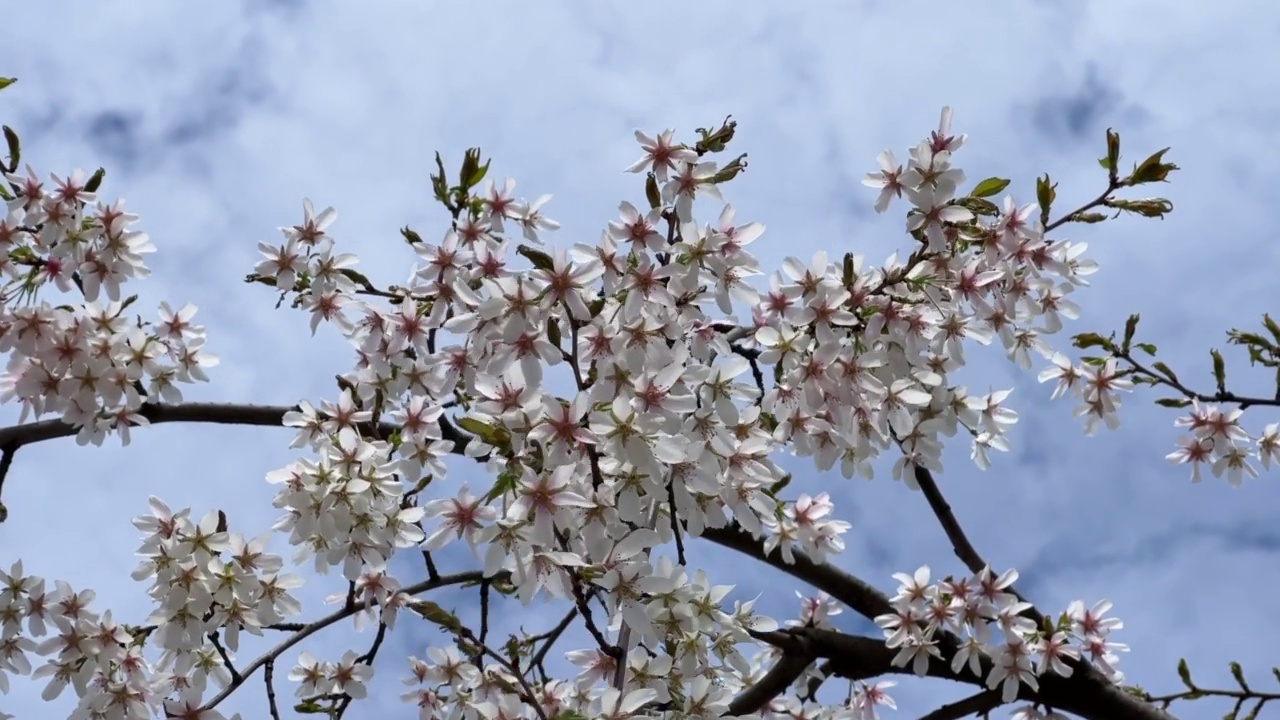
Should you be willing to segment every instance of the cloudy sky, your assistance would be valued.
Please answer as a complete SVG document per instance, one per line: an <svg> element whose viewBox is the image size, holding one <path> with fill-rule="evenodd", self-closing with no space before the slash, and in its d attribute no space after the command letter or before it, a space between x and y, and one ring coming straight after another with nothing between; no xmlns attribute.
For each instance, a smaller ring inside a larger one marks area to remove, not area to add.
<svg viewBox="0 0 1280 720"><path fill-rule="evenodd" d="M859 180L885 148L903 152L936 126L940 106L955 107L955 129L971 138L955 159L972 179L1004 175L1019 202L1032 201L1035 175L1048 171L1059 184L1060 207L1077 206L1106 186L1097 164L1107 126L1121 132L1125 165L1165 146L1182 170L1155 191L1176 204L1167 221L1124 219L1069 231L1103 267L1078 300L1084 315L1067 332L1115 329L1131 311L1179 375L1208 386L1208 348L1276 306L1275 128L1280 120L1280 6L1249 0L990 3L961 10L927 2L681 3L305 3L287 0L190 5L155 1L68 3L49 1L0 8L9 41L0 71L21 81L0 95L0 120L20 131L27 160L44 173L107 167L103 197L124 197L158 247L139 307L196 302L222 365L189 398L282 404L334 397L332 378L351 364L344 341L333 331L310 338L305 315L273 309L274 296L241 282L255 262L257 242L278 240L277 227L299 223L304 196L340 212L332 233L382 283L400 282L413 261L396 230L407 223L431 240L446 227L429 197L430 160L438 149L452 166L474 144L494 158L492 176L517 178L520 195L555 194L547 213L564 224L552 244L592 241L623 199L642 199L639 177L620 172L639 155L631 131L676 128L683 138L732 114L740 123L736 150L750 153L750 168L726 190L740 217L768 226L753 250L769 270L787 256L854 250L875 263L903 244L901 205L879 217ZM964 447L951 448L941 484L977 546L997 568L1018 567L1023 591L1052 613L1074 599L1110 598L1127 626L1116 638L1133 646L1121 662L1130 679L1155 691L1176 689L1176 658L1187 656L1198 679L1226 682L1226 662L1238 659L1259 686L1279 659L1274 575L1280 559L1280 488L1273 474L1232 490L1223 480L1190 485L1185 471L1163 461L1176 436L1172 413L1133 397L1118 431L1086 439L1065 404L996 353L977 354L968 379L978 387L1015 387L1015 450L984 474L973 469ZM0 567L21 555L30 572L98 590L98 605L137 622L148 612L143 587L128 580L138 539L129 522L155 493L177 506L227 509L235 529L257 535L275 519L264 474L292 460L287 431L208 426L164 426L137 433L131 447L79 448L67 440L22 449L4 489L11 519L0 528ZM851 482L792 463L798 492L829 491L853 527L842 566L892 592L891 574L929 563L938 575L962 570L921 496L888 479ZM405 657L443 639L429 627L403 627L380 658L378 697L354 709L353 718L410 716L396 698ZM743 560L699 546L701 560L779 617L796 612L792 587L771 573L749 574ZM898 717L913 717L959 695L958 689L932 682L900 686ZM0 708L23 719L62 716L39 704L39 685L17 680ZM239 693L234 707L260 718L263 689L256 682ZM1218 717L1229 708L1206 701L1181 707L1182 717ZM312 649L336 660L351 634L343 629ZM534 624L551 611L535 607L503 622ZM339 590L332 580L310 589L309 601ZM1253 410L1251 431L1275 419ZM1242 376L1248 363L1228 352Z"/></svg>

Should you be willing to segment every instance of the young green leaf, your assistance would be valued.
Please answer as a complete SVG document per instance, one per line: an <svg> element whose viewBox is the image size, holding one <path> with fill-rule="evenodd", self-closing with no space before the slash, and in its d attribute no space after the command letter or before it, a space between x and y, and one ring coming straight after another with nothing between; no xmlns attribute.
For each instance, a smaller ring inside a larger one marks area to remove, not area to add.
<svg viewBox="0 0 1280 720"><path fill-rule="evenodd" d="M1107 156L1099 162L1109 171L1110 178L1114 181L1117 175L1118 165L1120 154L1119 136L1109 127L1106 132Z"/></svg>
<svg viewBox="0 0 1280 720"><path fill-rule="evenodd" d="M87 182L84 189L89 192L96 192L105 176L105 169L100 167L93 174Z"/></svg>
<svg viewBox="0 0 1280 720"><path fill-rule="evenodd" d="M1158 371L1164 373L1167 377L1169 379L1176 383L1178 380L1176 375L1168 365L1161 361L1157 361L1153 363L1153 367Z"/></svg>
<svg viewBox="0 0 1280 720"><path fill-rule="evenodd" d="M1131 314L1126 321L1122 343L1122 348L1123 352L1128 352L1140 318L1139 314Z"/></svg>
<svg viewBox="0 0 1280 720"><path fill-rule="evenodd" d="M517 254L526 257L536 268L544 270L552 270L555 266L553 260L549 254L526 245L522 244L517 246Z"/></svg>
<svg viewBox="0 0 1280 720"><path fill-rule="evenodd" d="M1266 328L1272 335L1275 339L1276 343L1280 343L1280 324L1277 324L1274 319L1273 320L1269 314L1264 314L1263 319L1263 323Z"/></svg>
<svg viewBox="0 0 1280 720"><path fill-rule="evenodd" d="M1225 363L1221 355L1217 349L1212 349L1211 354L1213 365L1213 373L1219 393L1225 393Z"/></svg>
<svg viewBox="0 0 1280 720"><path fill-rule="evenodd" d="M958 199L956 204L969 210L976 215L991 216L995 216L999 214L999 208L993 203L982 198L970 196Z"/></svg>
<svg viewBox="0 0 1280 720"><path fill-rule="evenodd" d="M1241 663L1232 660L1229 664L1229 670L1234 680L1238 683L1242 690L1249 692L1249 687L1243 675Z"/></svg>
<svg viewBox="0 0 1280 720"><path fill-rule="evenodd" d="M1047 225L1049 221L1050 208L1056 196L1056 183L1051 183L1049 175L1046 173L1042 178L1038 178L1036 184L1036 193L1037 201L1041 211L1041 221L1042 225Z"/></svg>
<svg viewBox="0 0 1280 720"><path fill-rule="evenodd" d="M411 245L423 242L421 237L413 230L406 226L399 230L405 239L406 243Z"/></svg>
<svg viewBox="0 0 1280 720"><path fill-rule="evenodd" d="M661 197L654 172L650 172L647 177L645 188L646 198L649 204L650 209L657 209L661 204Z"/></svg>
<svg viewBox="0 0 1280 720"><path fill-rule="evenodd" d="M1133 172L1124 181L1126 185L1135 185L1153 182L1167 182L1167 177L1170 172L1180 169L1177 165L1161 162L1163 155L1171 149L1167 147L1150 156L1140 164L1136 165Z"/></svg>
<svg viewBox="0 0 1280 720"><path fill-rule="evenodd" d="M444 609L436 603L426 600L415 599L408 601L407 606L425 619L455 634L462 631L463 625L456 615Z"/></svg>
<svg viewBox="0 0 1280 720"><path fill-rule="evenodd" d="M1195 689L1195 686L1192 681L1188 665L1185 658L1180 658L1177 667L1177 672L1179 677L1185 686L1189 689Z"/></svg>
<svg viewBox="0 0 1280 720"><path fill-rule="evenodd" d="M20 143L16 132L7 125L3 127L3 134L7 143L9 160L8 164L5 168L5 172L15 172L19 165L20 157Z"/></svg>
<svg viewBox="0 0 1280 720"><path fill-rule="evenodd" d="M558 349L561 347L562 335L558 322L554 318L550 318L547 322L547 338L550 343Z"/></svg>
<svg viewBox="0 0 1280 720"><path fill-rule="evenodd" d="M1103 337L1096 333L1081 333L1073 337L1073 345L1080 349L1086 349L1092 347L1101 347L1109 351L1115 346L1110 339Z"/></svg>
<svg viewBox="0 0 1280 720"><path fill-rule="evenodd" d="M1004 190L1010 183L1011 180L997 177L990 177L978 183L976 187L971 191L970 196L981 198L989 197L997 194Z"/></svg>

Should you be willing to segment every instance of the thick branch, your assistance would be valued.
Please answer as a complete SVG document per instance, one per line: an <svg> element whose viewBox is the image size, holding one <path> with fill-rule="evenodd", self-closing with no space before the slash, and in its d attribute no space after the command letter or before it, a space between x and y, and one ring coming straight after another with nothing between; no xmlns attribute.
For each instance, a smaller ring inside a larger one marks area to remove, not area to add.
<svg viewBox="0 0 1280 720"><path fill-rule="evenodd" d="M910 667L895 667L892 662L898 651L887 647L881 639L851 635L832 630L806 628L786 631L752 632L752 636L800 658L826 658L832 660L832 674L851 680L861 680L888 674L912 674ZM1077 673L1068 678L1047 674L1039 678L1039 691L1034 691L1025 685L1020 686L1018 698L1025 701L1042 704L1091 719L1106 720L1171 720L1171 716L1161 709L1128 695L1095 673ZM948 662L931 659L925 676L961 682L983 689L986 684L965 666L960 673L952 671ZM990 661L983 661L983 677L990 670Z"/></svg>
<svg viewBox="0 0 1280 720"><path fill-rule="evenodd" d="M929 470L917 465L915 472L915 478L950 542L956 555L972 573L977 574L990 567L969 540ZM1064 662L1074 671L1073 678L1079 684L1098 688L1097 692L1110 697L1118 704L1156 713L1149 717L1169 717L1166 713L1121 691L1091 665L1083 661L1068 658ZM1044 616L1032 605L1021 614L1030 618L1039 626L1044 626ZM1012 586L1006 589L1021 601L1028 602ZM1118 715L1114 717L1148 717L1148 715ZM1055 706L1071 710L1067 705L1052 702ZM1085 713L1077 713L1091 717Z"/></svg>
<svg viewBox="0 0 1280 720"><path fill-rule="evenodd" d="M749 715L759 711L775 698L783 694L792 683L803 674L813 661L811 656L793 653L784 653L777 663L758 681L742 690L731 702L729 706L728 715L733 716Z"/></svg>
<svg viewBox="0 0 1280 720"><path fill-rule="evenodd" d="M190 402L176 404L144 403L138 413L152 424L184 422L281 427L284 414L300 409L296 406L225 403ZM23 445L76 435L78 431L75 427L60 420L47 420L0 428L0 448L15 450ZM454 453L462 454L468 438L454 428L452 424L441 420L442 437L455 443ZM398 428L394 423L381 422L377 429L385 437ZM362 429L373 430L371 426Z"/></svg>
<svg viewBox="0 0 1280 720"><path fill-rule="evenodd" d="M767 555L763 551L761 542L734 523L727 528L705 528L702 533L702 538L762 561L827 593L840 602L869 619L892 613L893 609L888 598L878 590L860 579L826 563L818 564L801 551L794 551L795 564L787 564L778 549Z"/></svg>

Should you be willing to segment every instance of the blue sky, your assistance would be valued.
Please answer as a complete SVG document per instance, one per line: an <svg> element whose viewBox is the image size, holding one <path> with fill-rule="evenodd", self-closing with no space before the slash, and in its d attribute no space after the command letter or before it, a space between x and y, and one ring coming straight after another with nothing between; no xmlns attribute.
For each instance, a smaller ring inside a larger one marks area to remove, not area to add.
<svg viewBox="0 0 1280 720"><path fill-rule="evenodd" d="M854 250L877 262L903 243L901 204L880 217L871 210L875 194L858 183L882 149L902 152L936 126L940 106L955 107L954 128L971 138L956 158L971 180L1000 174L1020 202L1032 201L1035 175L1051 173L1064 209L1095 196L1106 180L1096 163L1108 125L1120 131L1126 164L1165 146L1182 170L1155 191L1176 204L1166 221L1123 219L1058 235L1087 242L1102 269L1076 298L1084 314L1063 333L1117 328L1131 311L1179 375L1208 386L1208 351L1229 327L1251 326L1276 297L1275 127L1280 119L1280 8L1264 2L1030 2L957 8L927 2L686 3L369 3L231 2L193 6L149 0L126 3L24 3L0 9L10 35L29 38L0 68L21 82L0 95L0 120L20 131L26 160L45 173L106 166L105 198L123 197L157 244L153 278L136 286L145 307L195 302L221 364L188 398L281 404L334 397L332 376L349 368L350 355L336 331L309 336L305 315L274 309L271 294L241 282L255 262L257 244L300 220L303 197L340 213L332 232L371 277L397 283L413 261L396 230L407 223L430 239L446 227L428 192L434 151L455 165L466 147L480 145L494 160L492 174L517 178L520 195L555 194L547 213L564 224L553 245L593 240L623 199L641 200L642 184L620 171L639 155L631 131L675 127L683 138L732 114L739 122L736 150L750 153L750 168L726 189L739 217L768 226L753 249L767 270L787 256ZM1277 661L1274 569L1280 561L1280 488L1272 474L1234 490L1218 479L1195 486L1163 459L1176 437L1173 412L1130 398L1117 431L1085 439L1071 409L995 352L976 354L966 377L975 389L1015 387L1015 449L985 473L974 470L963 447L952 448L940 483L974 541L996 567L1018 567L1023 591L1052 613L1073 599L1111 598L1127 626L1116 639L1134 648L1121 662L1130 680L1156 690L1173 690L1177 657L1187 656L1198 679L1226 681L1226 661L1239 660L1259 685ZM144 511L150 493L202 512L224 506L236 529L257 535L276 518L264 474L291 461L290 432L211 426L164 426L137 433L131 447L78 448L69 440L21 449L4 491L11 518L0 529L0 566L21 555L31 572L97 589L100 606L139 620L147 609L143 587L128 580L137 539L128 519ZM853 528L841 566L892 591L891 574L929 563L938 575L962 570L921 496L888 479L849 482L794 462L796 491L830 491ZM349 718L408 716L395 697L404 657L442 639L433 630L404 628L377 666L386 697L358 706ZM712 549L702 560L779 616L796 612L791 586ZM956 687L904 682L896 695L905 719L958 696ZM0 708L21 718L50 717L34 685L18 680ZM1218 717L1228 709L1206 700L1181 707L1181 717ZM263 696L256 683L237 694L248 718ZM344 630L314 648L337 659ZM1255 409L1248 414L1254 432L1274 419ZM533 622L550 611L534 607L510 622ZM1249 371L1242 355L1227 353L1240 375ZM312 601L337 590L330 583L312 589Z"/></svg>

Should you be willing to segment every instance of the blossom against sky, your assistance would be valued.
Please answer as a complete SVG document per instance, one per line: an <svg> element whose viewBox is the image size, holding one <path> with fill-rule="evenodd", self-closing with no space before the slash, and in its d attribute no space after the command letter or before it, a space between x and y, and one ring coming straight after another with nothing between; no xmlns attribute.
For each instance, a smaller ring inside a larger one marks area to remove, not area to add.
<svg viewBox="0 0 1280 720"><path fill-rule="evenodd" d="M972 180L1000 174L1020 203L1030 201L1035 176L1050 172L1065 207L1089 200L1105 180L1097 165L1106 126L1120 131L1128 162L1166 146L1182 171L1158 191L1176 204L1165 222L1122 220L1071 230L1103 268L1077 297L1083 315L1063 332L1116 329L1131 311L1179 375L1210 380L1207 348L1274 307L1274 163L1267 161L1280 105L1271 68L1280 63L1280 11L1258 3L1045 2L943 12L926 2L805 3L796 6L650 3L644 13L616 4L543 3L518 5L223 3L192 13L170 3L29 3L3 9L5 25L33 38L0 72L21 79L0 97L0 119L22 133L25 157L44 172L106 166L105 196L124 197L158 246L139 306L195 302L222 363L190 397L282 404L335 398L332 376L349 368L350 353L337 333L311 335L304 315L273 309L274 296L241 282L279 226L300 222L302 198L339 210L332 232L370 275L395 283L411 262L397 229L442 235L444 217L431 206L427 177L435 150L456 163L465 147L480 145L526 197L554 193L546 211L564 226L547 238L554 246L590 241L616 216L619 200L643 201L637 178L621 171L638 156L633 132L714 126L730 113L740 123L736 149L750 153L750 169L725 189L742 222L759 221L768 229L752 248L768 271L788 257L854 250L877 262L906 241L900 212L873 213L874 193L859 184L882 150L902 151L934 127L941 105L955 107L955 127L970 137L957 159ZM1238 659L1259 683L1277 659L1267 639L1280 629L1266 605L1280 543L1276 478L1267 475L1236 490L1214 479L1194 486L1162 457L1174 447L1173 413L1132 397L1119 430L1085 439L1068 403L1048 403L1049 390L993 352L975 356L971 385L1014 389L1010 401L1021 415L1010 454L995 453L989 472L973 470L965 447L951 448L942 480L957 514L994 565L1021 570L1020 589L1051 610L1077 598L1110 598L1127 625L1119 638L1134 648L1121 661L1130 678L1154 689L1173 688L1176 657L1188 656L1198 677L1225 679L1225 660ZM151 493L201 513L222 505L251 536L276 519L264 474L292 460L288 431L165 426L136 431L131 447L79 448L69 441L23 448L5 485L10 520L0 528L0 563L21 554L31 572L93 588L117 614L147 610L142 587L128 579L138 535L127 519L144 512ZM921 497L881 474L871 483L820 475L795 462L797 491L827 490L852 529L842 565L890 591L892 574L930 564L938 575L961 570ZM780 618L798 611L794 596L729 554L709 554L746 596L767 591L759 606ZM904 718L954 696L931 682L896 694ZM42 716L37 687L19 680L0 708L23 717ZM403 633L402 656L440 638ZM359 709L370 717L399 706L388 698ZM336 660L349 634L320 646ZM389 653L381 682L403 674Z"/></svg>

